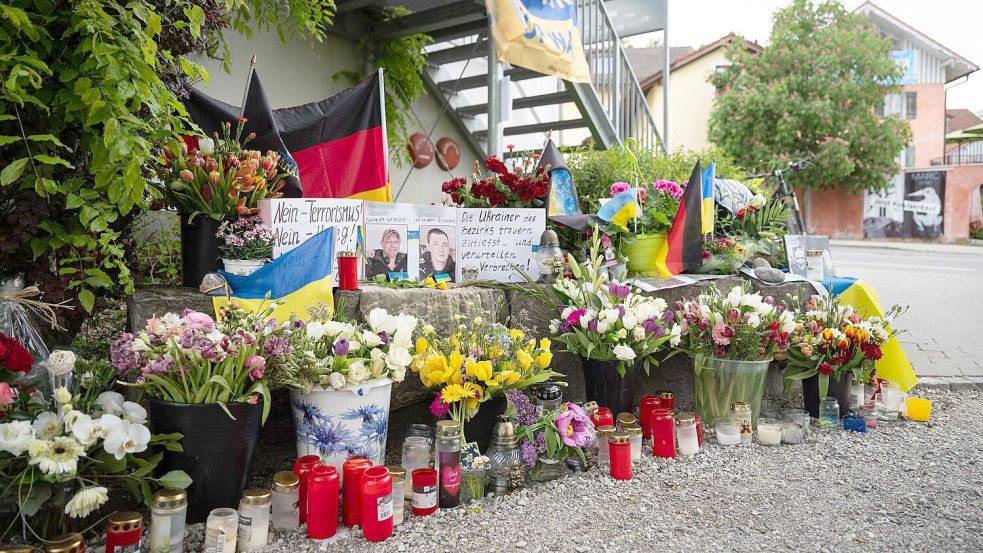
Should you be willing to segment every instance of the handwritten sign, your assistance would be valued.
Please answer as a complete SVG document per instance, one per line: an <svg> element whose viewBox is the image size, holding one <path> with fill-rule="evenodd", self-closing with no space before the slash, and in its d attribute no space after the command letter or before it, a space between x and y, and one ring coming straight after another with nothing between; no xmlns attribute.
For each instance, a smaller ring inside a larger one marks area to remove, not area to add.
<svg viewBox="0 0 983 553"><path fill-rule="evenodd" d="M518 282L524 280L516 268L520 269L533 278L539 278L538 263L532 259L533 252L538 249L540 238L546 227L546 217L544 209L496 208L458 208L457 279L461 281L461 270L466 267L478 269L478 279L502 282Z"/></svg>
<svg viewBox="0 0 983 553"><path fill-rule="evenodd" d="M315 198L280 198L259 201L260 215L264 223L272 228L274 238L273 257L277 258L328 227L335 227L335 252L356 250L358 239L358 229L363 220L363 202L359 200ZM333 267L333 274L337 274L337 260Z"/></svg>

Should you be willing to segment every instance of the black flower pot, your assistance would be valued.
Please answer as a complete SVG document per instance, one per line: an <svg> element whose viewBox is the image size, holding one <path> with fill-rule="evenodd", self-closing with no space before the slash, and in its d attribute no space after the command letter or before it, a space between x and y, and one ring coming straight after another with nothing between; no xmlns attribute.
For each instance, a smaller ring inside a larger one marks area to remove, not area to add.
<svg viewBox="0 0 983 553"><path fill-rule="evenodd" d="M215 235L221 222L210 217L199 215L189 224L184 216L181 217L182 286L198 288L205 274L214 271L218 266L218 242Z"/></svg>
<svg viewBox="0 0 983 553"><path fill-rule="evenodd" d="M640 364L626 365L625 373L623 377L618 373L618 361L606 361L581 358L584 373L586 397L587 401L595 401L600 406L608 407L615 416L619 413L626 412L632 412L633 408L637 378L641 368Z"/></svg>
<svg viewBox="0 0 983 553"><path fill-rule="evenodd" d="M158 470L161 475L173 470L184 470L194 481L188 489L188 524L204 522L212 509L223 507L237 508L242 492L246 486L253 454L261 426L262 404L231 403L226 406L235 418L230 418L218 404L182 404L150 399L149 413L152 429L155 434L182 433L182 452L165 451Z"/></svg>
<svg viewBox="0 0 983 553"><path fill-rule="evenodd" d="M845 374L838 383L834 377L830 376L827 394L828 397L835 397L840 405L840 414L841 418L849 412L850 404L850 395L851 377ZM819 414L820 405L822 401L819 390L819 374L802 380L804 407L809 413L811 417L818 418Z"/></svg>
<svg viewBox="0 0 983 553"><path fill-rule="evenodd" d="M464 433L466 442L476 442L481 452L486 451L490 441L495 425L498 421L498 417L505 412L507 405L507 399L503 396L481 403L478 412L469 420L464 423Z"/></svg>

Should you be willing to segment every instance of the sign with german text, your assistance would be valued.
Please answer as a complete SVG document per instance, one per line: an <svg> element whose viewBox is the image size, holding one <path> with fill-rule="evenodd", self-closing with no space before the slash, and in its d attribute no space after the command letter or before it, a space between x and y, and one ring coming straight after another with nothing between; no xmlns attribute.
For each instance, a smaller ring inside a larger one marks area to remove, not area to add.
<svg viewBox="0 0 983 553"><path fill-rule="evenodd" d="M462 268L477 268L477 279L501 282L520 282L524 280L519 271L523 271L534 279L539 277L539 267L532 255L538 248L540 238L546 227L546 212L542 209L504 208L462 208L458 210L457 278L460 282Z"/></svg>

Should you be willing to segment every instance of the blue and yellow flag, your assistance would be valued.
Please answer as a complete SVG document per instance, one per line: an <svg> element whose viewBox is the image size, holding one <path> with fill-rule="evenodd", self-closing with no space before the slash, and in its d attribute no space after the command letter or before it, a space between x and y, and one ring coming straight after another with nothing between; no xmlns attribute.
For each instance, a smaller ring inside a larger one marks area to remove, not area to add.
<svg viewBox="0 0 983 553"><path fill-rule="evenodd" d="M500 60L546 75L554 76L571 82L590 83L590 72L584 51L577 19L578 11L576 3L570 0L549 1L537 0L484 0L490 17L490 31Z"/></svg>
<svg viewBox="0 0 983 553"><path fill-rule="evenodd" d="M704 235L713 233L715 221L715 199L714 194L715 188L714 184L715 174L715 163L710 163L704 170L702 176L702 232Z"/></svg>
<svg viewBox="0 0 983 553"><path fill-rule="evenodd" d="M869 283L852 277L833 277L822 281L823 286L844 303L852 306L868 316L883 316L884 312L876 291ZM913 368L896 337L892 338L882 346L882 358L874 363L877 376L885 380L898 383L902 390L906 391L913 387L917 384L917 378Z"/></svg>
<svg viewBox="0 0 983 553"><path fill-rule="evenodd" d="M613 223L627 230L627 226L629 221L637 216L639 212L639 206L637 201L638 189L633 188L620 193L614 196L603 205L598 211L597 216L604 221Z"/></svg>
<svg viewBox="0 0 983 553"><path fill-rule="evenodd" d="M292 314L303 320L310 320L312 316L309 310L313 308L324 308L331 314L333 310L332 268L334 257L334 227L329 227L248 276L238 276L222 271L218 273L227 281L231 290L229 296L213 296L213 303L216 313L231 301L235 301L245 309L257 310L269 305L271 300L278 300L278 304L271 315L279 321L287 320Z"/></svg>

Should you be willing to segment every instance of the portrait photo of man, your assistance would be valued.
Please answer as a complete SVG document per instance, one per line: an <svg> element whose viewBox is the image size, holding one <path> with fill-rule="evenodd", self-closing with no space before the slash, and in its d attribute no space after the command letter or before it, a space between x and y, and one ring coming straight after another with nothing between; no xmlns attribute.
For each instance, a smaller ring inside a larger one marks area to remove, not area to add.
<svg viewBox="0 0 983 553"><path fill-rule="evenodd" d="M419 278L423 280L430 276L445 274L449 276L451 281L455 281L455 262L453 258L454 231L453 227L421 227L420 231L421 239L421 248Z"/></svg>
<svg viewBox="0 0 983 553"><path fill-rule="evenodd" d="M389 275L393 273L408 273L408 259L406 251L406 245L403 239L405 233L396 228L387 227L383 229L368 229L367 234L373 235L380 230L379 241L380 247L374 250L366 265L366 279L378 275Z"/></svg>

